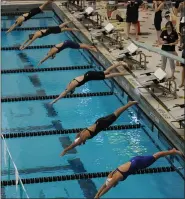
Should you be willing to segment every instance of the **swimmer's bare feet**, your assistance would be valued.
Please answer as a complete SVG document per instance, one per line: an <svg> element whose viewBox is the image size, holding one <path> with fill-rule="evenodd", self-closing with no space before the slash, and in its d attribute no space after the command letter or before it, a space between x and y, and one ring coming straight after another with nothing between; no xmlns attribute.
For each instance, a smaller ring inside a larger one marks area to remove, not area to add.
<svg viewBox="0 0 185 199"><path fill-rule="evenodd" d="M182 153L178 150L174 148L170 150L169 150L171 154L177 154L182 155Z"/></svg>
<svg viewBox="0 0 185 199"><path fill-rule="evenodd" d="M98 52L95 46L92 46L91 49L92 51L97 52Z"/></svg>
<svg viewBox="0 0 185 199"><path fill-rule="evenodd" d="M133 104L138 104L138 102L136 101L129 101L128 104L135 105Z"/></svg>

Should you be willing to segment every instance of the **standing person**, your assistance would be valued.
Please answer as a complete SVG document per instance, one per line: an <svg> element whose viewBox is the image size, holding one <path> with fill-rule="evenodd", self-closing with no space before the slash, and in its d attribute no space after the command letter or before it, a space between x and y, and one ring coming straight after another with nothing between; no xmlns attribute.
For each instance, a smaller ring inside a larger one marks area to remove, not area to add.
<svg viewBox="0 0 185 199"><path fill-rule="evenodd" d="M85 74L75 78L67 85L67 87L64 92L63 92L54 100L50 103L51 105L55 103L60 99L64 97L69 93L71 94L75 92L75 88L84 85L86 82L94 80L102 80L115 77L124 75L124 72L115 73L111 73L111 71L119 66L123 65L127 66L127 64L123 62L123 63L121 62L117 64L114 64L108 68L104 71L89 71L85 73Z"/></svg>
<svg viewBox="0 0 185 199"><path fill-rule="evenodd" d="M182 68L183 66L182 73L181 83L179 87L179 88L184 87L185 87L185 25L182 29L182 39L183 47L182 45L183 49L182 54L182 58L184 58L184 63L181 63Z"/></svg>
<svg viewBox="0 0 185 199"><path fill-rule="evenodd" d="M173 25L174 29L176 29L175 25L172 21L170 14L170 11L166 11L165 16L165 21L166 19L165 26L162 30L166 30L166 27L165 29L167 22L171 21ZM177 60L176 62L176 65L179 66L180 66L180 64ZM175 55L178 56L177 50L176 52L175 50Z"/></svg>
<svg viewBox="0 0 185 199"><path fill-rule="evenodd" d="M55 0L49 0L37 8L34 8L29 11L31 12L25 13L17 18L15 22L9 29L6 33L8 33L12 31L18 26L20 26L18 27L22 26L23 22L27 21L28 20L34 16L42 12L45 7L53 1Z"/></svg>
<svg viewBox="0 0 185 199"><path fill-rule="evenodd" d="M79 145L84 144L88 139L92 139L94 137L100 132L104 130L114 123L123 112L130 107L138 103L135 101L129 101L126 105L119 108L113 113L109 115L98 119L94 124L87 128L86 128L79 133L77 134L76 138L72 144L66 148L64 150L61 154L60 156L64 156L68 151L74 148Z"/></svg>
<svg viewBox="0 0 185 199"><path fill-rule="evenodd" d="M156 161L160 158L163 157L170 155L182 155L182 153L174 148L168 151L164 151L158 152L152 155L148 156L137 156L133 158L128 162L120 166L109 174L105 182L96 195L95 198L98 199L106 193L112 188L116 186L119 182L120 181L124 181L128 176L133 174L139 170L142 169L144 169L150 166ZM146 189L146 187L143 188Z"/></svg>
<svg viewBox="0 0 185 199"><path fill-rule="evenodd" d="M180 3L178 9L177 8L175 12L177 17L178 12L180 12L180 20L179 29L180 35L181 35L182 29L185 25L185 1L184 1ZM181 36L180 37L180 43L179 50L182 50L182 45L183 45Z"/></svg>
<svg viewBox="0 0 185 199"><path fill-rule="evenodd" d="M128 1L126 15L127 31L127 37L129 37L130 30L131 24L133 24L135 29L136 39L137 41L138 39L138 24L139 12L139 8L143 3L143 1L141 0L130 0L132 1Z"/></svg>
<svg viewBox="0 0 185 199"><path fill-rule="evenodd" d="M58 26L54 26L47 29L43 29L35 32L34 34L30 34L28 39L20 46L20 50L23 50L33 43L36 39L41 38L47 36L51 34L57 34L61 33L65 31L80 31L77 29L71 28L67 28L66 25L72 21L70 21L68 22L63 23Z"/></svg>
<svg viewBox="0 0 185 199"><path fill-rule="evenodd" d="M185 61L184 62L184 63L181 63L182 68L183 67L182 71L181 84L180 83L179 88L184 87L185 87L185 65ZM182 53L182 58L184 58L184 60L185 60L185 44L184 45Z"/></svg>
<svg viewBox="0 0 185 199"><path fill-rule="evenodd" d="M171 21L170 21L168 22L167 22L165 27L166 29L167 30L163 30L160 36L161 39L160 42L162 45L162 50L166 51L167 52L175 55L175 45L178 44L178 35L176 31L174 30L173 25ZM174 72L175 74L175 64L174 60L169 58L171 70L171 79L175 79ZM165 70L167 62L167 57L163 56L162 57L162 69Z"/></svg>
<svg viewBox="0 0 185 199"><path fill-rule="evenodd" d="M164 7L164 3L163 0L159 1L153 1L153 7L155 11L154 21L154 25L157 33L157 39L156 43L159 44L160 42L161 27L162 17L162 11Z"/></svg>

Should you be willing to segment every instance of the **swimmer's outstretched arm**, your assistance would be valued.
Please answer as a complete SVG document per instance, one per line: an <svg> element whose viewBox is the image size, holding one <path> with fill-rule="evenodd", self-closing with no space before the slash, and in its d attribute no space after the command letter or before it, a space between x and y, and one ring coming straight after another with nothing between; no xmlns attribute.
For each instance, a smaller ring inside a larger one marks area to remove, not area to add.
<svg viewBox="0 0 185 199"><path fill-rule="evenodd" d="M21 44L20 50L23 50L33 43L33 40L34 42L37 38L38 37L34 35L32 39L31 40L29 39L24 42L22 46ZM25 44L26 44L26 45L25 46Z"/></svg>
<svg viewBox="0 0 185 199"><path fill-rule="evenodd" d="M53 53L49 52L47 56L42 60L41 60L37 66L39 66L53 55Z"/></svg>
<svg viewBox="0 0 185 199"><path fill-rule="evenodd" d="M6 33L7 34L14 30L19 24L18 23L14 23L9 29Z"/></svg>
<svg viewBox="0 0 185 199"><path fill-rule="evenodd" d="M72 86L71 83L72 82L70 82L67 87L67 89L63 92L55 99L50 103L51 105L55 103L59 100L64 97L69 93L76 88L76 86Z"/></svg>
<svg viewBox="0 0 185 199"><path fill-rule="evenodd" d="M102 186L100 190L102 191L100 193L100 191L96 194L95 198L97 198L97 199L104 195L106 193L116 184L117 184L117 183L119 180L113 178L109 183L107 186L104 184L105 186Z"/></svg>
<svg viewBox="0 0 185 199"><path fill-rule="evenodd" d="M100 189L98 191L94 198L97 199L95 198L99 198L99 194L106 188L106 184L104 183Z"/></svg>
<svg viewBox="0 0 185 199"><path fill-rule="evenodd" d="M66 90L63 92L55 99L50 103L51 105L55 103L59 100L67 95L70 91Z"/></svg>
<svg viewBox="0 0 185 199"><path fill-rule="evenodd" d="M77 140L79 141L74 142L69 146L63 150L63 151L60 155L60 156L64 156L68 151L76 147L77 146L82 144L84 142L80 139Z"/></svg>
<svg viewBox="0 0 185 199"><path fill-rule="evenodd" d="M22 50L24 49L24 45L29 42L30 39L27 39L20 47L19 49Z"/></svg>

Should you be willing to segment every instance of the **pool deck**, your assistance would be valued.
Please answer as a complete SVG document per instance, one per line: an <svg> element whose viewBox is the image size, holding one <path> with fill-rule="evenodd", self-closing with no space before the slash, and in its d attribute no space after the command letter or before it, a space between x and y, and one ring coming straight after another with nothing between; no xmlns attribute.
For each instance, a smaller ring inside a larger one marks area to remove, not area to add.
<svg viewBox="0 0 185 199"><path fill-rule="evenodd" d="M177 93L178 97L175 99L170 98L168 99L164 97L160 99L166 106L170 111L166 110L147 90L143 89L141 93L136 93L136 89L140 85L136 78L134 78L132 74L128 74L123 77L115 79L134 99L139 101L140 108L151 118L157 126L162 125L163 131L167 138L180 150L184 153L185 149L185 144L184 140L185 138L184 129L178 129L178 123L176 127L174 123L173 125L171 122L179 119L184 112L184 108L172 108L177 104L184 104L185 94L183 88L178 89ZM139 41L148 45L154 46L154 43L156 39L156 33L153 24L153 12L149 9L146 11L141 11L140 15L141 33L144 28L144 32L149 32L152 34L148 35L139 37ZM57 12L59 9L63 11L63 15L65 15L65 18L72 19L75 26L82 30L82 33L90 43L91 39L91 36L88 30L70 13L68 11L65 7L61 5L61 2L56 2L52 4L53 9ZM147 66L147 70L154 71L161 65L161 56L155 53L150 52L146 50L142 49L143 52L148 56L147 59L148 62ZM108 67L106 63L115 63L115 57L119 50L117 50L111 53L103 47L103 45L98 41L97 48L98 50L108 62L103 61L105 67ZM41 3L43 1L29 1L25 2L21 1L15 1L11 2L9 1L4 5L10 6L28 4L28 5ZM177 88L180 84L182 67L177 66L175 75L177 79L176 78ZM146 70L138 70L134 72L137 76L141 74L146 72ZM145 110L147 106L151 107L149 112L147 114ZM126 47L130 41L126 40L125 39L124 43ZM169 75L170 68L167 64L167 72ZM178 55L181 56L181 52L177 51ZM122 71L122 68L117 69ZM93 53L95 57L98 56ZM102 60L101 56L98 57ZM154 47L161 48L156 46ZM163 126L168 126L168 127Z"/></svg>

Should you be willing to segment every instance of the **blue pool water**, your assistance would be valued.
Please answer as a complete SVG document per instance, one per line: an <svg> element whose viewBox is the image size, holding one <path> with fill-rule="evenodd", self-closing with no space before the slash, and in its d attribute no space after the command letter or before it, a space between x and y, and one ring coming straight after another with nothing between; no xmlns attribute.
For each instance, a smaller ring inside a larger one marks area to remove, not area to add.
<svg viewBox="0 0 185 199"><path fill-rule="evenodd" d="M75 134L58 135L5 139L12 157L18 169L21 178L27 178L64 175L79 173L110 171L127 161L134 156L141 155L150 155L160 150L159 146L164 149L169 148L159 138L157 133L150 130L149 123L145 119L141 119L137 116L139 109L133 107L124 112L113 125L133 124L137 123L139 119L143 127L138 129L106 131L102 132L86 144L73 150L63 158L59 157L60 152L74 140ZM10 102L2 104L2 133L8 133L31 132L49 130L67 129L76 128L83 128L88 126L95 122L98 118L109 114L113 112L119 107L127 103L127 97L121 102L115 94L109 96L91 97L73 98L63 99L54 105L54 113L51 114L45 106L50 100L27 101L21 102ZM176 172L170 172L164 173L137 175L130 176L127 180L121 183L115 188L109 191L103 198L184 198L184 179ZM87 69L76 70L47 72L12 74L2 74L2 97L38 95L56 95L63 91L70 80L88 71ZM100 187L104 182L106 178L97 178L99 179L77 180L25 185L25 188L30 198L92 198ZM36 50L12 51L2 51L2 69L11 69L33 67L45 56L49 49L34 49ZM49 60L39 67L56 67L90 65L87 52L67 49L56 56L55 60ZM53 26L59 23L53 12L48 12L44 15L39 15L35 18L25 23L25 27ZM7 36L2 31L2 47L9 46L20 45L32 31L15 31ZM90 82L81 87L76 89L76 93L103 92L111 91L110 80L104 81ZM73 37L70 33L62 33L64 34L52 35L38 40L32 45L39 45L56 44ZM15 179L15 172L12 163L8 166L5 162L6 158L2 155L2 180ZM2 196L8 198L20 198L20 191L16 191L15 186L2 187ZM171 166L171 161L165 158L161 158L151 167ZM13 23L13 19L8 17L2 17L2 28L7 28ZM175 158L174 165L179 167L180 164ZM2 143L2 154L4 154L4 143ZM148 135L155 139L155 144L151 139ZM99 69L94 64L95 70Z"/></svg>

